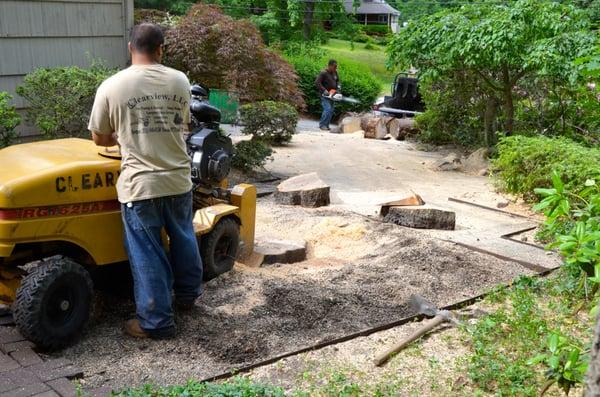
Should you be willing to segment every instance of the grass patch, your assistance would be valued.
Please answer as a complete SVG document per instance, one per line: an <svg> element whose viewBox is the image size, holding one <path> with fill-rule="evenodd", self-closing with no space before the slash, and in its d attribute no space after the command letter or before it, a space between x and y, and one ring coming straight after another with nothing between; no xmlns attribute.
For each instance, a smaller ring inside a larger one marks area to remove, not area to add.
<svg viewBox="0 0 600 397"><path fill-rule="evenodd" d="M354 43L354 49L351 48L351 42L337 39L330 39L327 44L320 47L327 52L327 56L338 60L338 62L342 59L348 59L367 66L381 83L383 88L382 94L390 95L391 91L391 85L396 74L394 71L388 71L385 65L387 57L385 53L385 48L375 44L369 44L374 49L365 49L366 43Z"/></svg>
<svg viewBox="0 0 600 397"><path fill-rule="evenodd" d="M149 385L136 389L129 389L116 393L111 394L110 397L180 397L184 396L189 397L286 397L283 389L275 387L254 383L247 378L239 377L231 381L220 383L201 383L190 381L186 385L162 387Z"/></svg>
<svg viewBox="0 0 600 397"><path fill-rule="evenodd" d="M560 270L558 274L544 279L525 277L518 279L511 288L496 292L487 297L484 303L492 304L495 308L490 314L463 328L464 343L470 346L472 353L464 360L463 365L471 381L474 395L529 396L537 396L547 380L545 376L547 369L543 363L531 362L538 356L548 353L548 336L556 332L573 341L581 340L586 342L586 346L578 346L582 349L586 348L592 336L593 319L589 317L586 309L573 313L583 299L580 293L575 292L577 281L565 274L565 270ZM545 395L559 395L563 393L554 385Z"/></svg>

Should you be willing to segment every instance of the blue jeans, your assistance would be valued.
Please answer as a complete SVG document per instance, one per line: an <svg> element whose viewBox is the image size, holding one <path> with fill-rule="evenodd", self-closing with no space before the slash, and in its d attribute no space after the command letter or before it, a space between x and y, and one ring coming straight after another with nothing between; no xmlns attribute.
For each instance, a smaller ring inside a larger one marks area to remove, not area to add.
<svg viewBox="0 0 600 397"><path fill-rule="evenodd" d="M320 128L328 128L334 113L334 102L330 99L321 96L321 103L323 109L319 124Z"/></svg>
<svg viewBox="0 0 600 397"><path fill-rule="evenodd" d="M174 334L175 328L172 301L173 290L177 300L186 303L191 303L201 294L202 282L202 265L198 245L193 227L192 192L185 194L138 201L122 205L122 215L125 233L125 246L128 253L134 284L134 293L136 305L136 314L142 328L152 336L160 337ZM169 238L169 254L164 248L161 233L164 228Z"/></svg>

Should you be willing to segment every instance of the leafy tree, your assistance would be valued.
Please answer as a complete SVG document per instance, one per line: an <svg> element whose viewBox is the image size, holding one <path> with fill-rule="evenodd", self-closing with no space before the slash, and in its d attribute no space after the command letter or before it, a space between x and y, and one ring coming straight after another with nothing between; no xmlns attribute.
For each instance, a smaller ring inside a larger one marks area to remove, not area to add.
<svg viewBox="0 0 600 397"><path fill-rule="evenodd" d="M477 126L485 127L488 138L496 126L510 136L515 128L515 102L529 97L529 92L523 91L522 85L526 82L538 81L528 88L569 85L576 76L573 59L588 53L594 40L586 14L575 7L547 1L521 0L508 5L494 3L466 5L458 9L442 11L410 24L395 37L388 47L390 64L406 68L413 66L420 70L425 89L438 93L454 84L453 91L445 94L461 96L463 111L469 118ZM468 90L461 92L460 85L464 82Z"/></svg>
<svg viewBox="0 0 600 397"><path fill-rule="evenodd" d="M135 0L134 4L136 8L152 9L156 9L171 12L178 15L185 14L189 8L193 5L194 1L190 0Z"/></svg>
<svg viewBox="0 0 600 397"><path fill-rule="evenodd" d="M352 17L347 15L344 6L344 0L311 1L303 0L205 0L205 2L221 5L226 13L237 18L250 17L254 20L264 34L266 30L271 37L276 31L278 38L285 40L294 37L295 33L299 32L304 40L309 40L313 38L316 28L325 24L331 24L335 26L346 26L352 21ZM357 7L360 1L354 0Z"/></svg>
<svg viewBox="0 0 600 397"><path fill-rule="evenodd" d="M265 48L261 35L254 24L248 20L236 20L222 13L218 6L196 3L174 28L167 30L166 35L167 46L165 53L165 64L186 72L191 80L210 88L223 88L236 93L242 101L272 100L286 102L300 109L305 105L297 83L298 78L292 66L279 55Z"/></svg>

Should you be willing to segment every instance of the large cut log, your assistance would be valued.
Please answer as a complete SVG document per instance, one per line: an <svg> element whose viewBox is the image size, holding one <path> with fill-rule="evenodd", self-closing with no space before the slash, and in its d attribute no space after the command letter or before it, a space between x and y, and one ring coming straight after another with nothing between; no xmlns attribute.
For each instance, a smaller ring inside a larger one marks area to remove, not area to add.
<svg viewBox="0 0 600 397"><path fill-rule="evenodd" d="M375 139L384 139L387 134L387 128L385 119L376 117L374 118L370 118L362 125L364 133L364 138Z"/></svg>
<svg viewBox="0 0 600 397"><path fill-rule="evenodd" d="M305 207L316 207L325 206L330 203L330 187L322 181L316 173L309 173L290 178L284 181L278 186L274 196L277 203L285 205L299 205Z"/></svg>
<svg viewBox="0 0 600 397"><path fill-rule="evenodd" d="M404 140L407 136L412 135L416 135L418 132L414 119L408 118L404 118L400 119L396 118L392 118L392 119L388 121L387 126L388 132L394 139L399 140Z"/></svg>
<svg viewBox="0 0 600 397"><path fill-rule="evenodd" d="M402 226L414 228L428 229L455 230L455 213L453 212L430 208L393 207L391 207L384 218L384 222L397 224Z"/></svg>
<svg viewBox="0 0 600 397"><path fill-rule="evenodd" d="M341 124L341 132L346 134L353 133L357 131L362 130L361 123L361 118L352 116L349 116L342 119L340 126Z"/></svg>

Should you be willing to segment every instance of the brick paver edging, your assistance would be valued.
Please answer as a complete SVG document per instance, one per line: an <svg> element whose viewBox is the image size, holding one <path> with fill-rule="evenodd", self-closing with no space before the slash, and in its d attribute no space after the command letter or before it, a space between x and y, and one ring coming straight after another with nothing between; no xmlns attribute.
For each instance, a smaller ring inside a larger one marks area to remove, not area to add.
<svg viewBox="0 0 600 397"><path fill-rule="evenodd" d="M76 396L76 386L71 380L83 377L83 372L67 360L63 359L53 359L45 361L33 350L33 344L25 339L13 326L0 326L0 397L71 397Z"/></svg>

